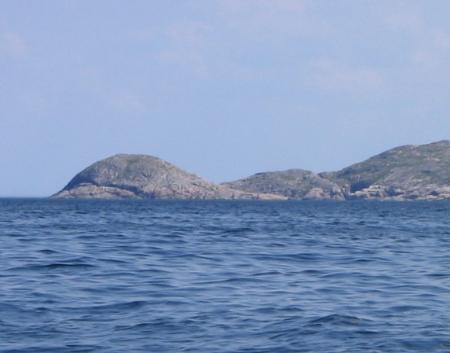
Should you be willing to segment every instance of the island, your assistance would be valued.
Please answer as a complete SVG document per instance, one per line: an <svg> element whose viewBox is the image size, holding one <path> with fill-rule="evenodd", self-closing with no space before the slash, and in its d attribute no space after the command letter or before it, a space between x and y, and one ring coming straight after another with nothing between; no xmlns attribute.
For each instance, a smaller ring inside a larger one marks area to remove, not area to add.
<svg viewBox="0 0 450 353"><path fill-rule="evenodd" d="M196 175L183 170L170 163L153 156L119 154L95 163L75 176L64 189L51 197L56 198L156 199L200 199L295 200L351 200L356 199L401 200L437 200L450 199L450 139L423 145L409 145L397 147L337 171L316 173L301 169L293 169L258 173L249 177L234 181L218 184L207 181Z"/></svg>
<svg viewBox="0 0 450 353"><path fill-rule="evenodd" d="M263 199L276 200L287 199L283 196L266 193L256 193L232 189L226 186L214 184L203 179L194 174L185 171L168 162L153 156L128 154L118 154L97 162L88 167L75 176L64 189L52 196L52 198L115 199Z"/></svg>

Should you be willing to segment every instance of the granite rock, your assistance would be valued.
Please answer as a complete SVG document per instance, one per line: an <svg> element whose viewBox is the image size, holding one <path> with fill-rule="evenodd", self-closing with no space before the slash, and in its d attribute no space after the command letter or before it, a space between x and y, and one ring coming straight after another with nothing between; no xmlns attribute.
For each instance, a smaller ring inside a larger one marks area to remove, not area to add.
<svg viewBox="0 0 450 353"><path fill-rule="evenodd" d="M156 157L145 155L135 155L119 154L95 163L76 175L65 188L53 196L53 198L89 198L112 199L221 199L285 199L280 195L273 195L236 190L209 182L191 173L185 171L167 162Z"/></svg>
<svg viewBox="0 0 450 353"><path fill-rule="evenodd" d="M450 198L450 141L446 140L424 145L409 145L397 147L345 168L336 172L325 172L317 174L310 171L295 169L284 171L259 173L243 179L222 184L225 186L254 193L272 193L282 195L290 199L340 200L356 199L399 200L438 200Z"/></svg>
<svg viewBox="0 0 450 353"><path fill-rule="evenodd" d="M258 173L249 177L235 181L221 184L231 188L254 193L269 193L282 195L290 199L301 199L320 200L324 199L335 200L344 200L344 195L341 189L337 184L310 171L299 169L289 169L291 170L268 172Z"/></svg>

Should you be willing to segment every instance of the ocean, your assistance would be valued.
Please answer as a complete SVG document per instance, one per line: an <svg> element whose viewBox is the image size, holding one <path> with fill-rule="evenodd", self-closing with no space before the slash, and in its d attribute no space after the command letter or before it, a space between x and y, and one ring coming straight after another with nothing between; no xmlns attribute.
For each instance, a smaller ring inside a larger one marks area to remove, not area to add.
<svg viewBox="0 0 450 353"><path fill-rule="evenodd" d="M379 352L450 352L450 202L384 202L354 201L348 202L192 201L92 201L30 199L0 199L0 352L194 352L198 353Z"/></svg>

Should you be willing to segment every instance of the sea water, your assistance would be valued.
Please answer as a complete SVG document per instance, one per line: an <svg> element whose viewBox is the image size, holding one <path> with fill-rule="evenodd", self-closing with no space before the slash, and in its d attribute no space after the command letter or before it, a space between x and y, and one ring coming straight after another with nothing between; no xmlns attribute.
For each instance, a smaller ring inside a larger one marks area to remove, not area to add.
<svg viewBox="0 0 450 353"><path fill-rule="evenodd" d="M248 352L450 352L450 202L304 202L178 201L74 201L27 199L2 199L0 203L0 352L198 352L203 353Z"/></svg>

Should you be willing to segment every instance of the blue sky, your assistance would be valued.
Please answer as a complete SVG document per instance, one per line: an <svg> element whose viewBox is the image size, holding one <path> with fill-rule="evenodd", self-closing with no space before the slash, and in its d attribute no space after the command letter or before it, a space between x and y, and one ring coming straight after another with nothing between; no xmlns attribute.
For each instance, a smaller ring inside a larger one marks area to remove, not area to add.
<svg viewBox="0 0 450 353"><path fill-rule="evenodd" d="M218 0L172 1L56 0L50 1L0 0L0 159L1 163L0 196L44 196L58 191L79 171L96 160L118 153L139 153L156 155L213 181L231 180L261 171L300 168L318 171L335 170L397 145L425 143L450 138L450 2L445 0L424 1L368 0Z"/></svg>

